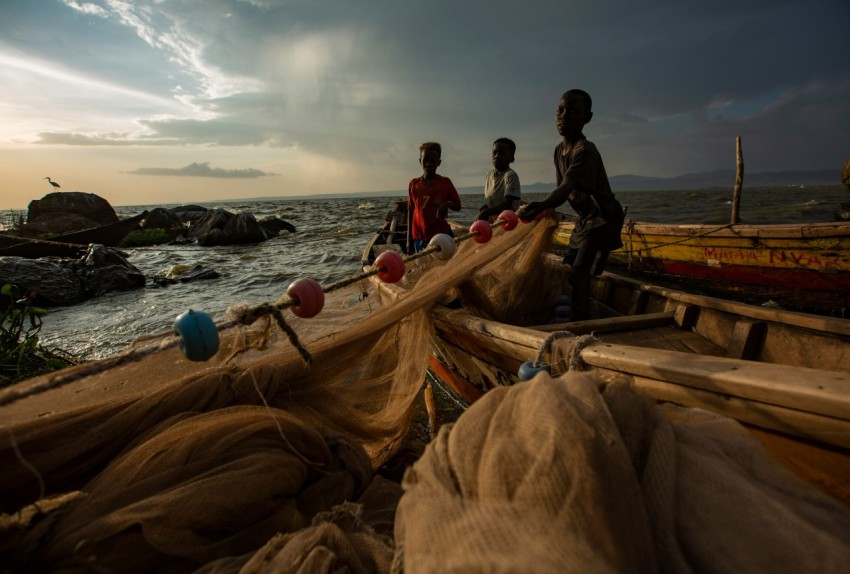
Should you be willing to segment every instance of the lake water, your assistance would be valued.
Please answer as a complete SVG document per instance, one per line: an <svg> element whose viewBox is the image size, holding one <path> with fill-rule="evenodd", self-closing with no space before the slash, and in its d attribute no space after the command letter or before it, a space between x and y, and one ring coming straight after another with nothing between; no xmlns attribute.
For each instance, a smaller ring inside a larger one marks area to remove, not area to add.
<svg viewBox="0 0 850 574"><path fill-rule="evenodd" d="M49 347L58 347L84 359L102 358L123 349L136 337L170 329L175 317L189 308L206 310L218 321L227 307L236 303L258 304L277 300L293 280L308 276L324 284L359 274L362 251L372 236L383 224L395 201L392 197L358 198L312 199L210 203L205 207L222 207L233 212L252 212L257 218L276 216L293 224L298 232L282 234L259 245L210 247L188 246L161 246L128 250L129 261L148 277L177 265L202 265L220 272L221 278L156 288L149 280L148 287L134 291L109 294L76 306L50 309L44 323L41 342ZM850 195L841 186L745 190L741 204L741 221L747 223L773 223L829 221L838 202L850 201ZM617 192L617 196L627 210L627 219L677 223L728 223L731 210L731 190ZM473 222L482 198L476 195L462 195L464 209L451 215L454 220L466 223ZM115 208L120 217L126 217L155 206L126 206ZM9 224L19 213L5 211L0 222ZM546 194L526 194L525 199L531 201L544 198ZM571 212L567 205L560 210Z"/></svg>

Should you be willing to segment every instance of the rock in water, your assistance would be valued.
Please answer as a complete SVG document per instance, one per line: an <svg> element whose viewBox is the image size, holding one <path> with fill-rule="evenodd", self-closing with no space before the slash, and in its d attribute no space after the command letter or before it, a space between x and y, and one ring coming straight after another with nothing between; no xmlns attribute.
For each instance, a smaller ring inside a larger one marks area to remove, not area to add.
<svg viewBox="0 0 850 574"><path fill-rule="evenodd" d="M16 285L25 291L34 290L39 294L36 300L39 305L73 305L112 291L123 291L144 287L146 282L144 275L126 260L122 254L115 250L98 244L90 244L85 256L79 260L67 258L29 259L18 257L0 257L0 276L3 282Z"/></svg>
<svg viewBox="0 0 850 574"><path fill-rule="evenodd" d="M234 214L224 209L213 209L206 212L193 224L189 231L190 237L195 238L198 244L204 246L244 244L258 243L270 238L253 214L249 213Z"/></svg>
<svg viewBox="0 0 850 574"><path fill-rule="evenodd" d="M55 192L45 195L42 199L31 201L28 206L27 222L25 229L32 233L65 233L99 226L119 221L118 217L111 205L104 199L94 194L79 192Z"/></svg>

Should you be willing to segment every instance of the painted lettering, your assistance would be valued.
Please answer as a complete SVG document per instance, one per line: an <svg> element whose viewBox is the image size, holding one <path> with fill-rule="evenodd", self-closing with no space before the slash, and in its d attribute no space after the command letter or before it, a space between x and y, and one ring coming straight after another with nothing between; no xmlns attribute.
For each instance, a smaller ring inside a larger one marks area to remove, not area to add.
<svg viewBox="0 0 850 574"><path fill-rule="evenodd" d="M770 250L770 264L779 263L784 263L787 259L787 257L784 250L778 252L774 250Z"/></svg>

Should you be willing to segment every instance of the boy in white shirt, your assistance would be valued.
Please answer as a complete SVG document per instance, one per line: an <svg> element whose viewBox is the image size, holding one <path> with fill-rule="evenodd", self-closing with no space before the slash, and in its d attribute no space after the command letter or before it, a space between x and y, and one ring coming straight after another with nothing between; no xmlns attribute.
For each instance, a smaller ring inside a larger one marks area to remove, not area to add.
<svg viewBox="0 0 850 574"><path fill-rule="evenodd" d="M514 160L516 145L510 138L499 138L493 142L492 151L492 158L493 168L486 174L484 194L486 203L479 209L478 220L489 220L493 219L506 209L516 211L519 206L521 195L519 176L509 166Z"/></svg>

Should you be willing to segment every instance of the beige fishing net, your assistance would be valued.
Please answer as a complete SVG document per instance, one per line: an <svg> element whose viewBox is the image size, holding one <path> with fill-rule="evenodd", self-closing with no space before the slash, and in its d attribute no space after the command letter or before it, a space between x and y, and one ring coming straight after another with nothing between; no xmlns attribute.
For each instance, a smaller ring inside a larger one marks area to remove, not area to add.
<svg viewBox="0 0 850 574"><path fill-rule="evenodd" d="M777 535L775 542L752 538L753 544L783 545L801 531L826 570L843 550L837 541L850 539L845 517L827 500L806 494L789 510L779 510L788 497L760 496L756 485L720 507L703 492L717 482L723 492L740 489L754 462L735 462L731 478L717 461L736 460L713 443L688 456L677 426L656 414L649 402L614 399L583 380L528 384L494 393L441 432L406 479L404 493L389 468L405 450L420 403L433 332L427 309L456 297L481 316L527 324L541 322L553 298L564 289L563 278L545 274L538 257L547 248L553 220L496 230L490 243L462 242L455 257L444 263L431 254L416 260L396 289L378 289L365 277L329 294L324 311L313 319L299 319L284 310L285 319L313 360L309 365L271 318L223 331L221 351L207 363L190 363L162 337L143 341L132 351L149 350L138 361L92 363L19 384L0 396L0 473L0 572L255 572L582 571L675 570L682 564L695 571L746 571L745 567L777 564L776 555L760 551L751 557L722 557L714 569L707 549L696 551L693 540L709 545L732 544L736 552L745 545L730 534L701 535L701 528L736 523L747 501L764 521L743 517L745 527ZM783 538L762 523L779 518L789 529ZM800 548L781 555L797 560ZM685 488L699 477L697 493Z"/></svg>
<svg viewBox="0 0 850 574"><path fill-rule="evenodd" d="M488 392L454 424L444 428L404 479L405 493L400 502L396 522L396 543L407 574L426 572L673 572L844 572L850 559L850 513L843 505L808 486L767 457L759 445L737 422L699 410L659 405L631 391L623 380L599 389L600 380L586 373L570 372L555 380L542 372L533 381Z"/></svg>

